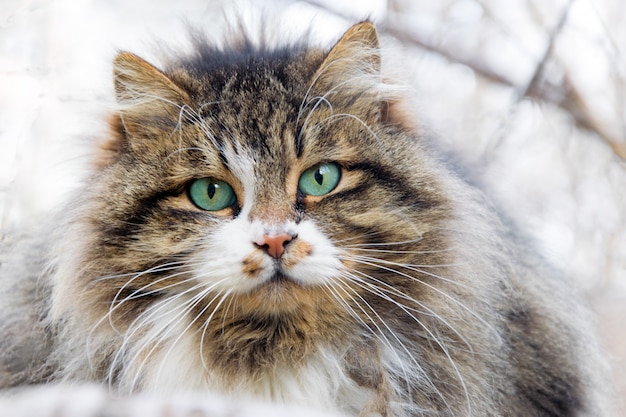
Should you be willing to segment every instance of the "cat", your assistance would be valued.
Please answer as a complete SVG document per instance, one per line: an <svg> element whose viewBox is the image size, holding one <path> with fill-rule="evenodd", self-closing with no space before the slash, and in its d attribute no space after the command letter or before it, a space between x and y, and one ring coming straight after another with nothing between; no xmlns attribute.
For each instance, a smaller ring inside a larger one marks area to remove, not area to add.
<svg viewBox="0 0 626 417"><path fill-rule="evenodd" d="M243 35L222 48L198 37L192 54L174 56L162 70L130 52L119 52L113 63L115 93L119 106L111 121L111 134L99 149L93 172L52 225L23 236L7 234L2 243L0 277L2 287L0 385L4 389L55 382L104 384L119 396L141 392L168 396L183 393L211 393L239 399L268 400L353 416L594 416L602 415L600 359L588 314L566 280L549 265L484 192L451 163L434 138L416 123L403 89L383 75L379 34L371 21L354 24L328 51L299 42L278 46L256 45Z"/></svg>

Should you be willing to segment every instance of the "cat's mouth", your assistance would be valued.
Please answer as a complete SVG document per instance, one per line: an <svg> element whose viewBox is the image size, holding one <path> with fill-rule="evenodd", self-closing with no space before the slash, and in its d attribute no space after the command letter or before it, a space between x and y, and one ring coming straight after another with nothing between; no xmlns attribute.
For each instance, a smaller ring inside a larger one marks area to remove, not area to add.
<svg viewBox="0 0 626 417"><path fill-rule="evenodd" d="M258 288L267 294L267 295L278 296L283 299L289 296L289 294L302 289L302 285L294 279L279 271L277 271Z"/></svg>
<svg viewBox="0 0 626 417"><path fill-rule="evenodd" d="M268 283L276 285L283 285L288 283L294 283L296 282L281 272L277 271L268 281Z"/></svg>
<svg viewBox="0 0 626 417"><path fill-rule="evenodd" d="M293 314L300 315L307 311L316 310L330 301L324 286L310 284L288 273L283 272L280 267L276 269L256 282L255 286L237 295L237 304L242 315L249 314L260 317L276 318L285 314L291 315ZM333 308L332 303L327 305L329 310Z"/></svg>
<svg viewBox="0 0 626 417"><path fill-rule="evenodd" d="M240 304L242 308L248 306L255 315L266 314L271 316L299 311L306 302L307 296L306 297L307 290L299 283L296 280L281 272L276 271L275 273L261 282L253 289L249 292L241 295Z"/></svg>

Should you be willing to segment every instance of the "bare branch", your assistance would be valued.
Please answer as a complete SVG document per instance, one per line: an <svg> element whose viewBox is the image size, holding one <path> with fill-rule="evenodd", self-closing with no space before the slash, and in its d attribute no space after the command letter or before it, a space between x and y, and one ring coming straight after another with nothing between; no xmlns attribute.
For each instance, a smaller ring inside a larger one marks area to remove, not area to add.
<svg viewBox="0 0 626 417"><path fill-rule="evenodd" d="M538 85L540 82L545 69L545 67L553 53L556 40L561 32L566 22L571 9L575 0L569 0L568 4L565 7L560 19L550 35L546 49L542 58L538 63L535 71L532 77L524 89L518 91L518 100L520 100L524 97L529 95L533 90L538 90Z"/></svg>

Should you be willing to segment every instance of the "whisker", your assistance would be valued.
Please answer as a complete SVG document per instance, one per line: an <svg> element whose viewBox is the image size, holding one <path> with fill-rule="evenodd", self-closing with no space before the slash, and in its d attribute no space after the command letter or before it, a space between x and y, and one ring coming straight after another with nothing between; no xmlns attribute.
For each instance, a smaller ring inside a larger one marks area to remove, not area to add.
<svg viewBox="0 0 626 417"><path fill-rule="evenodd" d="M205 358L202 353L204 349L204 342L207 330L210 323L213 317L221 305L227 297L229 297L232 291L231 290L225 292L221 299L213 310L209 316L205 321L202 327L202 332L200 338L199 352L202 365L206 372L209 373L209 368ZM210 301L211 304L215 298ZM201 316L196 317L196 320ZM224 317L226 314L224 312Z"/></svg>
<svg viewBox="0 0 626 417"><path fill-rule="evenodd" d="M321 96L317 96L308 101L305 107L306 108L313 100L317 100L316 101L312 109L308 113L298 133L296 140L296 144L299 149L301 145L302 136L304 133L304 131L308 125L311 117L316 109L323 103L327 104L332 115L333 112L333 106L325 97ZM301 116L299 112L296 122L297 127Z"/></svg>
<svg viewBox="0 0 626 417"><path fill-rule="evenodd" d="M350 248L350 252L354 252L379 253L383 253L400 255L404 254L409 255L431 255L434 253L445 253L445 250L437 251L420 251L402 250L382 249L378 249L360 248L354 247ZM412 265L417 267L430 268L459 265L459 264L449 264L433 264L423 265L405 264L408 265Z"/></svg>
<svg viewBox="0 0 626 417"><path fill-rule="evenodd" d="M178 337L172 342L170 347L164 356L162 360L155 380L158 381L164 365L166 362L168 357L181 339L197 321L209 308L218 297L222 294L222 297L213 310L207 322L210 321L213 316L217 311L226 298L230 295L231 291L218 291L217 293L201 310L180 333ZM203 293L199 294L197 302L187 308L187 312L191 311L191 309L198 305L205 297L209 291L203 291ZM200 350L200 358L203 359L202 350L202 346L203 337L201 337Z"/></svg>
<svg viewBox="0 0 626 417"><path fill-rule="evenodd" d="M461 302L444 291L426 282L406 273L378 264L374 261L370 260L368 261L361 259L351 259L354 261L366 265L378 268L410 279L419 283L429 288L453 302L465 310L477 319L488 328L496 334L498 334L495 328L471 309ZM416 272L442 280L454 284L457 282L436 274L426 271L415 269ZM459 283L458 285L464 288L468 287Z"/></svg>
<svg viewBox="0 0 626 417"><path fill-rule="evenodd" d="M128 362L129 364L136 362L140 355L144 354L144 358L135 372L135 376L130 386L131 392L136 385L142 370L155 351L168 337L167 330L175 327L183 320L187 313L197 305L218 285L227 279L223 279L212 284L211 286L203 288L205 284L199 284L188 290L170 297L147 314L142 314L141 321L138 322L139 318L132 323L129 329L129 334L125 339L129 341L133 338L137 330L148 328L148 322L154 323L159 319L178 310L180 311L165 323L160 325L158 329L152 328L155 329L155 337L149 338L137 347L135 355ZM194 295L188 300L180 304L169 307L172 303L183 296L200 288L203 290ZM184 331L180 332L174 343L177 343L190 327L188 326ZM149 345L153 345L146 354L145 350ZM161 310L166 311L161 314L156 314ZM167 355L172 352L169 349ZM212 301L205 308L206 310ZM161 372L161 367L158 372Z"/></svg>
<svg viewBox="0 0 626 417"><path fill-rule="evenodd" d="M357 276L352 274L353 279L355 279L355 283L364 289L392 303L404 311L410 317L420 325L425 330L430 333L429 329L416 317L414 316L413 312L421 314L435 318L453 331L468 348L470 353L474 353L473 349L468 340L445 319L425 304L405 294L394 287L378 279L355 270L368 279L376 283L385 286L382 288ZM390 297L385 293L393 294L424 309L424 311L402 304Z"/></svg>
<svg viewBox="0 0 626 417"><path fill-rule="evenodd" d="M385 341L383 344L387 346L393 354L398 359L398 363L402 364L402 370L407 386L407 393L411 393L410 386L411 379L403 364L404 362L397 351L393 346L383 330L378 324L379 322L387 329L388 333L395 339L399 346L404 352L427 382L440 396L445 404L446 401L433 382L414 357L406 346L375 309L354 289L347 286L342 286L346 294L357 306L369 320L371 324L376 328L377 332L372 333L378 338L382 337ZM351 295L347 293L346 289L348 289L359 298L364 305L375 315L378 320L374 320L365 310L357 300ZM343 276L352 282L354 282L350 276ZM366 325L366 328L370 329L370 325Z"/></svg>
<svg viewBox="0 0 626 417"><path fill-rule="evenodd" d="M175 294L160 302L152 308L143 312L129 325L128 329L124 335L124 339L117 351L111 363L109 371L109 381L112 382L113 373L117 365L122 363L122 355L128 352L127 346L136 338L135 335L142 331L148 329L147 323L151 321L154 322L160 318L165 316L177 310L184 309L186 303L176 305L172 308L170 305L180 298L202 287L201 283L185 291ZM130 360L125 363L132 364L150 342L149 340L138 346L135 354ZM176 319L180 313L179 313L166 324L168 325ZM161 311L166 311L163 313L158 313ZM134 386L134 382L131 389L131 391Z"/></svg>
<svg viewBox="0 0 626 417"><path fill-rule="evenodd" d="M335 290L339 289L335 287L333 293L338 295L336 299L340 299L343 306L348 309L347 311L367 329L371 329L371 324L376 328L377 332L371 332L380 342L396 355L399 363L403 363L401 359L397 354L390 341L377 323L361 305L348 291L349 290L358 296L362 302L366 304L369 309L385 324L376 311L353 289L348 286L343 285L339 287L343 291L346 296L350 298L357 307L369 321L369 324L364 321L359 315ZM388 328L392 334L394 333Z"/></svg>
<svg viewBox="0 0 626 417"><path fill-rule="evenodd" d="M353 255L341 255L341 259L348 260L362 264L371 266L393 272L424 284L424 285L428 285L414 276L406 274L406 275L393 268L386 269L381 265L388 265L391 267L398 267L419 273L428 276L436 278L441 281L455 285L464 288L470 288L461 282L440 275L425 271L420 268L438 268L454 266L459 264L439 264L423 265L399 263L383 259L360 255Z"/></svg>
<svg viewBox="0 0 626 417"><path fill-rule="evenodd" d="M374 232L370 232L337 240L338 239L333 239L332 241L334 245L340 246L339 244L346 242L355 240L360 239L365 239L370 238L376 236L382 235L384 233L381 231L372 231ZM355 244L358 245L371 245L369 244ZM350 245L345 246L350 248Z"/></svg>
<svg viewBox="0 0 626 417"><path fill-rule="evenodd" d="M360 124L371 136L371 137L380 142L380 139L374 130L364 121L359 117L355 115L348 113L339 113L337 114L333 114L319 121L314 125L313 129L318 129L316 128L324 123L328 124L336 122L345 119L350 119L354 120Z"/></svg>
<svg viewBox="0 0 626 417"><path fill-rule="evenodd" d="M150 268L143 271L130 273L119 274L102 276L93 280L95 282L99 282L112 279L121 278L129 276L138 275L143 275L154 272L160 272L172 269L176 269L171 267L185 264L185 261L174 261L176 262L171 262L164 264L158 265Z"/></svg>
<svg viewBox="0 0 626 417"><path fill-rule="evenodd" d="M116 328L113 322L113 313L128 299L137 298L133 297L140 293L144 290L158 283L168 279L171 279L177 276L188 274L190 271L187 270L172 274L155 281L149 283L131 293L130 295L119 301L121 295L131 283L140 277L147 274L151 270L146 270L139 273L129 280L118 290L116 294L113 298L110 304L109 311L107 315L109 319L109 324L113 330L119 333Z"/></svg>
<svg viewBox="0 0 626 417"><path fill-rule="evenodd" d="M124 288L140 276L150 273L174 270L186 265L182 262L169 262L171 263L162 264L134 274L125 274L111 275L99 278L93 281L100 281L134 275L132 279L127 281L124 285L116 294L114 298L111 302L107 313L101 318L95 324L89 332L86 338L86 352L92 352L91 345L91 341L94 340L94 334L102 323L108 319L111 329L121 336L123 335L116 327L112 320L112 315L126 300L117 300ZM135 294L144 290L166 279L170 279L179 274L169 275L142 287L134 292L126 298L133 299ZM91 354L88 354L88 361L90 368L94 366ZM172 286L188 282L191 280L187 279L171 285ZM149 295L157 291L151 291L145 295Z"/></svg>
<svg viewBox="0 0 626 417"><path fill-rule="evenodd" d="M344 276L365 290L371 292L376 295L393 303L401 309L427 332L431 340L437 344L445 355L455 372L464 390L466 397L469 402L469 394L463 378L455 362L450 354L446 345L420 320L405 308L405 306L397 302L386 295L376 287L361 285L361 280L349 274ZM369 304L362 296L355 291L357 295L374 313L381 322L394 337L415 365L422 371L423 375L431 386L437 393L448 408L452 411L445 398L423 370L411 353L382 318ZM458 334L454 328L447 325L454 331Z"/></svg>

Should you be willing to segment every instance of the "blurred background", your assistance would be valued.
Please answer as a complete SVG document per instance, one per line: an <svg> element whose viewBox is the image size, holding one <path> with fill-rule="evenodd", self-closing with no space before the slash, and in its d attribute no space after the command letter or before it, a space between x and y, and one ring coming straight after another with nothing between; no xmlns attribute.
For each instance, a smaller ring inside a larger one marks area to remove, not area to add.
<svg viewBox="0 0 626 417"><path fill-rule="evenodd" d="M539 244L546 254L571 277L572 284L581 287L598 316L598 323L609 352L622 401L626 395L626 29L626 2L619 0L365 0L290 1L160 0L1 0L0 5L0 231L35 223L63 201L67 194L85 175L89 145L106 134L105 117L112 107L111 61L118 50L129 50L158 63L158 47L185 48L188 23L219 39L232 9L252 22L264 15L270 22L281 19L277 31L286 37L297 36L311 25L313 38L323 45L331 44L354 22L368 17L379 25L384 44L395 58L392 71L410 85L416 98L415 114L448 145L458 150L464 162L475 170L498 201Z"/></svg>

